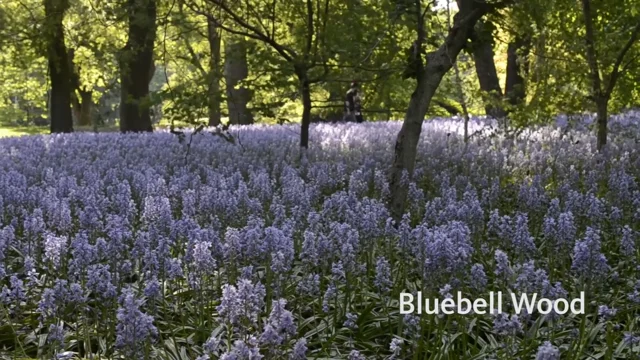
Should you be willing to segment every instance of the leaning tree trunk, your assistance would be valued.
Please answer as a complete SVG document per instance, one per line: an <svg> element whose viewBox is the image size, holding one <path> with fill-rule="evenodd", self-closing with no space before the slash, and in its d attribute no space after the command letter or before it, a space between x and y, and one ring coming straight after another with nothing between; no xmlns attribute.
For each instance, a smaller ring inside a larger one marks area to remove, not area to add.
<svg viewBox="0 0 640 360"><path fill-rule="evenodd" d="M128 41L120 53L119 62L121 81L120 122L120 131L125 132L132 132L153 131L150 114L149 84L154 72L153 53L156 34L156 19L157 13L156 0L127 0L128 18Z"/></svg>
<svg viewBox="0 0 640 360"><path fill-rule="evenodd" d="M220 104L221 100L220 91L221 68L220 56L221 50L221 39L218 27L212 19L208 19L208 40L211 54L209 59L208 90L208 126L218 126L221 122L221 118Z"/></svg>
<svg viewBox="0 0 640 360"><path fill-rule="evenodd" d="M529 46L529 40L518 36L514 41L508 44L505 94L507 99L511 105L519 105L524 101L526 94L523 73L525 72L527 53Z"/></svg>
<svg viewBox="0 0 640 360"><path fill-rule="evenodd" d="M64 41L63 22L64 14L69 5L67 0L44 0L45 14L45 31L47 42L47 53L50 79L51 83L50 116L50 129L51 133L73 132L73 121L71 109L71 73L68 63L67 52Z"/></svg>
<svg viewBox="0 0 640 360"><path fill-rule="evenodd" d="M484 96L485 110L486 114L494 118L503 118L507 114L500 104L502 93L495 64L491 29L481 22L479 22L472 36L472 44L475 67L481 90L487 95Z"/></svg>
<svg viewBox="0 0 640 360"><path fill-rule="evenodd" d="M253 118L248 109L248 104L251 99L251 93L246 87L237 85L242 81L246 79L248 75L247 52L247 43L242 39L237 39L233 38L226 42L225 49L225 59L224 72L226 87L227 103L230 123L235 124L249 124L253 123Z"/></svg>
<svg viewBox="0 0 640 360"><path fill-rule="evenodd" d="M454 25L449 31L444 43L434 52L428 54L425 63L423 71L418 74L416 88L412 94L402 127L396 140L393 163L390 176L390 188L391 192L389 207L392 216L398 225L401 220L405 209L408 191L408 187L404 180L405 171L409 179L413 174L420 135L423 121L431 101L444 75L452 68L453 64L472 32L476 22L492 8L485 3L477 2L473 0L458 0L460 10L454 17Z"/></svg>

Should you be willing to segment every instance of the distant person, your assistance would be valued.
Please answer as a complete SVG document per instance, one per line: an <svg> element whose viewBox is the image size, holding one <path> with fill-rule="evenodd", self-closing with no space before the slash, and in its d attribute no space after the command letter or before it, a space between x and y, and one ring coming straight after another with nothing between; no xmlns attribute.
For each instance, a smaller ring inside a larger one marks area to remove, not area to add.
<svg viewBox="0 0 640 360"><path fill-rule="evenodd" d="M345 102L345 111L344 122L354 122L360 123L364 121L361 111L361 98L357 82L353 81L350 88L347 92Z"/></svg>

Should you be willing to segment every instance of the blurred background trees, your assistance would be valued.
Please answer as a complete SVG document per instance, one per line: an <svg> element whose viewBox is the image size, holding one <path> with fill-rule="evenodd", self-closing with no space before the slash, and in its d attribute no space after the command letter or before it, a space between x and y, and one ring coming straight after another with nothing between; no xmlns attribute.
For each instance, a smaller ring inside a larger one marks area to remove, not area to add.
<svg viewBox="0 0 640 360"><path fill-rule="evenodd" d="M171 124L235 124L300 122L304 115L308 121L336 120L342 117L343 96L351 81L359 80L364 97L366 120L404 119L416 81L409 70L415 36L407 10L418 3L425 16L423 53L435 51L448 35L448 26L459 7L455 1L363 0L120 0L6 0L0 3L0 118L2 125L39 126L56 131L108 128L138 131ZM445 73L425 116L462 115L463 105L472 114L508 118L511 126L547 123L557 113L573 114L596 111L606 97L608 114L638 105L640 47L634 32L640 22L640 4L629 0L574 1L566 0L519 0L490 12L475 24L457 61L458 77L453 70ZM587 44L593 44L601 90L597 91L592 63L588 61ZM592 41L588 43L583 5L589 2L593 32ZM310 81L306 96L301 75L302 69Z"/></svg>

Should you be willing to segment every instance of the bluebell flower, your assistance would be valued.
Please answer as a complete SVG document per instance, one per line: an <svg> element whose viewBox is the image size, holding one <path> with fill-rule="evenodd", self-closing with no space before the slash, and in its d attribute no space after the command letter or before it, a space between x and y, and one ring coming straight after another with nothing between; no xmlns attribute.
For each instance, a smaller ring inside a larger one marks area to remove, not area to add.
<svg viewBox="0 0 640 360"><path fill-rule="evenodd" d="M474 251L471 241L469 228L463 223L455 221L443 226L437 227L433 229L427 229L422 226L418 226L413 232L413 236L420 242L420 249L424 264L422 277L429 280L435 287L439 283L451 282L453 284L459 282L458 277L464 274L464 270L469 264L472 255ZM434 278L439 281L433 281Z"/></svg>
<svg viewBox="0 0 640 360"><path fill-rule="evenodd" d="M509 318L508 314L503 313L494 314L493 327L493 331L500 335L514 335L518 334L522 332L522 325L518 316L514 314Z"/></svg>
<svg viewBox="0 0 640 360"><path fill-rule="evenodd" d="M600 278L606 274L610 269L605 256L601 251L600 237L597 231L591 228L587 228L585 236L583 239L576 242L572 258L572 270L579 276L587 280L594 280Z"/></svg>
<svg viewBox="0 0 640 360"><path fill-rule="evenodd" d="M633 334L629 332L625 332L624 335L623 339L623 343L628 346L634 346L640 344L640 336L636 335Z"/></svg>
<svg viewBox="0 0 640 360"><path fill-rule="evenodd" d="M404 327L403 334L404 335L409 338L417 336L420 336L421 332L420 319L418 316L410 314L406 314L403 318Z"/></svg>
<svg viewBox="0 0 640 360"><path fill-rule="evenodd" d="M46 234L44 241L44 257L53 264L54 268L58 268L61 264L61 257L65 254L67 243L67 237L58 237L51 234Z"/></svg>
<svg viewBox="0 0 640 360"><path fill-rule="evenodd" d="M330 309L330 305L333 300L337 297L337 289L335 284L331 283L328 287L323 297L323 312L328 313Z"/></svg>
<svg viewBox="0 0 640 360"><path fill-rule="evenodd" d="M47 343L54 344L56 349L63 349L65 345L65 331L62 325L55 324L51 324L49 327L47 337Z"/></svg>
<svg viewBox="0 0 640 360"><path fill-rule="evenodd" d="M312 273L306 276L299 281L296 287L296 291L299 295L312 297L320 295L320 275Z"/></svg>
<svg viewBox="0 0 640 360"><path fill-rule="evenodd" d="M346 321L342 325L349 329L354 330L358 328L357 321L358 317L356 314L348 313L346 315Z"/></svg>
<svg viewBox="0 0 640 360"><path fill-rule="evenodd" d="M233 345L231 351L224 354L219 358L222 360L259 360L265 358L260 353L260 349L255 344L251 344L252 341L245 342L241 340L236 340Z"/></svg>
<svg viewBox="0 0 640 360"><path fill-rule="evenodd" d="M117 296L116 288L113 283L109 265L97 264L89 267L87 273L86 288L94 293L100 298L105 299L111 299Z"/></svg>
<svg viewBox="0 0 640 360"><path fill-rule="evenodd" d="M346 274L342 264L342 261L339 261L332 264L331 272L332 276L332 280L335 282L344 282L346 279Z"/></svg>
<svg viewBox="0 0 640 360"><path fill-rule="evenodd" d="M282 336L278 332L271 324L267 324L264 328L263 332L259 339L261 344L271 346L276 346L281 345L284 340Z"/></svg>
<svg viewBox="0 0 640 360"><path fill-rule="evenodd" d="M315 233L308 230L306 230L303 236L302 251L301 249L300 257L304 263L310 266L317 266L319 261L318 256L318 251L316 245L316 239L317 237Z"/></svg>
<svg viewBox="0 0 640 360"><path fill-rule="evenodd" d="M389 263L384 256L382 256L377 258L376 265L376 270L375 281L374 283L377 289L382 293L387 293L393 285L391 278L391 273Z"/></svg>
<svg viewBox="0 0 640 360"><path fill-rule="evenodd" d="M267 321L268 324L272 326L279 335L283 335L286 337L291 337L296 334L297 328L295 324L293 315L290 311L285 309L287 302L283 299L276 300L278 301L273 300L272 308L271 312Z"/></svg>
<svg viewBox="0 0 640 360"><path fill-rule="evenodd" d="M367 360L367 358L358 351L357 350L353 350L349 353L348 358L348 360Z"/></svg>
<svg viewBox="0 0 640 360"><path fill-rule="evenodd" d="M212 334L207 340L203 346L203 348L207 353L212 354L218 354L218 351L222 340Z"/></svg>
<svg viewBox="0 0 640 360"><path fill-rule="evenodd" d="M305 360L307 359L306 355L307 349L308 351L307 346L306 347L307 342L305 338L299 338L294 345L293 350L289 358L289 360Z"/></svg>
<svg viewBox="0 0 640 360"><path fill-rule="evenodd" d="M620 241L620 250L621 254L627 257L631 257L635 256L636 252L636 240L637 236L634 230L632 230L629 226L625 226L622 231L622 235Z"/></svg>
<svg viewBox="0 0 640 360"><path fill-rule="evenodd" d="M145 297L149 298L150 299L158 299L162 294L162 288L160 283L156 277L152 277L146 281L144 292Z"/></svg>
<svg viewBox="0 0 640 360"><path fill-rule="evenodd" d="M242 268L241 269L240 274L240 278L249 280L253 280L254 267L250 265Z"/></svg>
<svg viewBox="0 0 640 360"><path fill-rule="evenodd" d="M560 352L558 348L550 343L549 341L545 341L538 349L536 356L536 360L560 360Z"/></svg>
<svg viewBox="0 0 640 360"><path fill-rule="evenodd" d="M222 298L217 310L221 318L235 327L239 327L246 322L257 325L258 317L264 304L265 290L264 286L260 283L254 284L249 280L241 278L238 282L237 287L232 285L224 285L222 289Z"/></svg>
<svg viewBox="0 0 640 360"><path fill-rule="evenodd" d="M402 349L402 346L404 342L402 339L394 337L391 342L389 348L393 356L399 356Z"/></svg>
<svg viewBox="0 0 640 360"><path fill-rule="evenodd" d="M480 291L484 290L487 285L488 281L486 273L485 273L483 265L478 263L471 266L470 279L470 284L475 290Z"/></svg>
<svg viewBox="0 0 640 360"><path fill-rule="evenodd" d="M12 275L9 281L10 285L9 300L18 303L22 302L27 300L25 291L24 282L17 277L16 275Z"/></svg>
<svg viewBox="0 0 640 360"><path fill-rule="evenodd" d="M514 235L512 239L512 244L514 251L524 258L529 258L533 256L536 251L536 247L534 242L534 238L530 234L528 226L528 218L526 214L518 213L515 219L515 224Z"/></svg>
<svg viewBox="0 0 640 360"><path fill-rule="evenodd" d="M598 308L598 314L601 320L603 321L607 321L612 319L617 313L617 309L613 308L609 308L608 306L604 305L600 305Z"/></svg>
<svg viewBox="0 0 640 360"><path fill-rule="evenodd" d="M167 262L166 275L166 276L168 280L172 280L180 278L184 276L181 260L178 258L172 258Z"/></svg>
<svg viewBox="0 0 640 360"><path fill-rule="evenodd" d="M134 292L131 288L125 288L122 293L119 299L120 306L117 311L116 338L115 347L128 357L139 358L143 358L143 348L147 342L155 340L158 334L157 328L153 324L153 317L142 312L140 308L142 307L143 301L136 298Z"/></svg>
<svg viewBox="0 0 640 360"><path fill-rule="evenodd" d="M570 248L574 244L576 236L577 231L573 214L570 211L562 213L558 216L557 225L556 248L560 250Z"/></svg>
<svg viewBox="0 0 640 360"><path fill-rule="evenodd" d="M69 305L75 305L77 306L85 301L86 299L79 284L74 283L69 286L67 281L63 279L56 279L53 287L44 289L42 293L40 301L38 303L37 311L40 315L40 320L43 321L53 317L56 317L62 314L61 312Z"/></svg>
<svg viewBox="0 0 640 360"><path fill-rule="evenodd" d="M200 272L202 274L212 274L216 267L216 262L212 255L211 250L212 243L205 241L195 243L193 250L193 260L196 271Z"/></svg>
<svg viewBox="0 0 640 360"><path fill-rule="evenodd" d="M495 251L495 259L496 263L495 274L508 281L514 274L509 261L508 255L499 249Z"/></svg>
<svg viewBox="0 0 640 360"><path fill-rule="evenodd" d="M444 298L453 298L453 295L451 294L452 288L450 284L445 284L444 287L439 290L439 294Z"/></svg>

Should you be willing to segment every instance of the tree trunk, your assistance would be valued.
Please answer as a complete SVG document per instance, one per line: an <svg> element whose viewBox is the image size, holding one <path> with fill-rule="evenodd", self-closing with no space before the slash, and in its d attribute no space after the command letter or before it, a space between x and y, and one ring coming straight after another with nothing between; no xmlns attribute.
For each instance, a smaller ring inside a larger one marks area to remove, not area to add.
<svg viewBox="0 0 640 360"><path fill-rule="evenodd" d="M220 98L220 83L221 73L220 68L221 64L220 60L221 40L220 34L218 28L213 20L209 19L207 24L208 26L208 39L210 50L209 66L208 103L208 126L216 126L221 123Z"/></svg>
<svg viewBox="0 0 640 360"><path fill-rule="evenodd" d="M248 76L247 53L247 43L243 40L234 38L225 43L225 62L224 73L226 85L227 104L229 115L229 122L233 124L249 124L253 123L253 118L247 107L252 95L249 90L243 86L236 89L237 85Z"/></svg>
<svg viewBox="0 0 640 360"><path fill-rule="evenodd" d="M72 92L71 97L72 109L72 113L73 123L79 125L81 116L81 105L80 101L75 93L76 92Z"/></svg>
<svg viewBox="0 0 640 360"><path fill-rule="evenodd" d="M505 88L506 97L510 104L515 106L520 104L524 101L526 94L523 73L525 72L526 62L526 53L529 47L529 40L518 36L516 39L508 44L507 55L506 83Z"/></svg>
<svg viewBox="0 0 640 360"><path fill-rule="evenodd" d="M92 96L92 91L79 90L81 98L79 119L79 125L84 126L90 126L92 123L92 111L93 107Z"/></svg>
<svg viewBox="0 0 640 360"><path fill-rule="evenodd" d="M458 0L460 10L454 17L454 25L449 31L444 43L434 52L428 54L423 70L418 74L416 88L412 94L402 127L397 137L394 154L394 158L390 176L390 185L391 195L389 203L390 213L398 225L401 220L405 209L408 191L408 186L403 180L403 175L406 170L409 179L413 174L417 150L424 118L433 96L446 72L450 70L459 53L465 45L477 21L492 8L485 3L475 2L475 0Z"/></svg>
<svg viewBox="0 0 640 360"><path fill-rule="evenodd" d="M153 62L153 53L156 34L156 19L157 13L156 0L128 0L127 4L128 16L128 40L120 55L119 62L121 81L120 119L120 131L125 132L132 132L153 131L150 114L149 84L155 69Z"/></svg>
<svg viewBox="0 0 640 360"><path fill-rule="evenodd" d="M486 114L494 118L502 118L506 116L506 113L500 104L502 93L495 64L494 53L492 46L492 40L493 36L490 29L480 21L472 36L473 42L472 42L474 62L477 75L480 85L480 89L487 95L484 99Z"/></svg>
<svg viewBox="0 0 640 360"><path fill-rule="evenodd" d="M64 14L69 5L67 0L44 0L45 14L45 20L47 43L47 53L50 79L51 83L50 116L50 129L51 133L60 133L73 132L73 122L71 108L71 73L68 63L67 51L64 43L63 20Z"/></svg>
<svg viewBox="0 0 640 360"><path fill-rule="evenodd" d="M597 150L602 150L607 143L608 129L608 99L604 98L596 99L597 111Z"/></svg>
<svg viewBox="0 0 640 360"><path fill-rule="evenodd" d="M309 142L309 129L311 117L311 105L312 107L310 88L310 83L307 75L305 70L298 70L298 75L303 106L303 112L301 122L300 147L304 148L308 148Z"/></svg>

